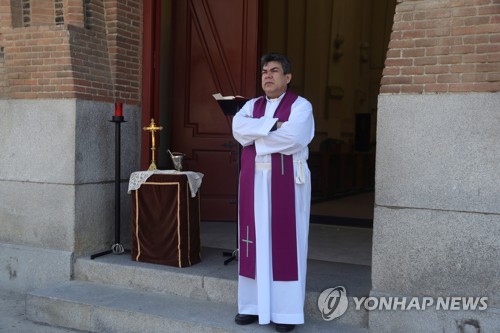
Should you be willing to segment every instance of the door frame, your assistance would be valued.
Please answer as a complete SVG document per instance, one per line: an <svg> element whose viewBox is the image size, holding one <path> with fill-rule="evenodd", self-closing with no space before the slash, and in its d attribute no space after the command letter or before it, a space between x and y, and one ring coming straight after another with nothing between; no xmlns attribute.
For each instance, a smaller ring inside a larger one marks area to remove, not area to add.
<svg viewBox="0 0 500 333"><path fill-rule="evenodd" d="M159 73L161 29L160 30L161 20L161 0L144 0L143 5L143 59L142 64L143 68L142 87L142 104L141 127L148 126L152 118L159 124L159 81L160 83ZM141 135L140 164L141 170L146 170L150 164L151 158L151 153L149 141L149 133L145 131L141 131Z"/></svg>

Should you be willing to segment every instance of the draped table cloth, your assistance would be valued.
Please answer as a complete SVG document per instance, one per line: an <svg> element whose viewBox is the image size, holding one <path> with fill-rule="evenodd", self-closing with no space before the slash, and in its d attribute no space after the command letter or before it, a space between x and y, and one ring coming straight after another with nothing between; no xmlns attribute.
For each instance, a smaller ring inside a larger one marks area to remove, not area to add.
<svg viewBox="0 0 500 333"><path fill-rule="evenodd" d="M132 173L129 184L129 192L132 196L132 248L131 252L132 260L178 267L188 267L201 261L200 228L200 216L199 212L200 200L199 190L203 174L189 171L183 172L172 170L156 170L154 171L141 171Z"/></svg>

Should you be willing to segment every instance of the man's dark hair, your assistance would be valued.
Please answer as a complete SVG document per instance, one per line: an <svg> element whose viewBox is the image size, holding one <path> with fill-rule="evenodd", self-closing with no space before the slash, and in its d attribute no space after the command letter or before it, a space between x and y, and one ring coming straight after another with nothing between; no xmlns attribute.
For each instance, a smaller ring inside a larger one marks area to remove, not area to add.
<svg viewBox="0 0 500 333"><path fill-rule="evenodd" d="M261 71L265 65L270 62L275 61L280 63L283 69L285 75L291 73L291 65L289 59L285 56L281 54L275 53L269 53L264 55L263 55L261 59Z"/></svg>

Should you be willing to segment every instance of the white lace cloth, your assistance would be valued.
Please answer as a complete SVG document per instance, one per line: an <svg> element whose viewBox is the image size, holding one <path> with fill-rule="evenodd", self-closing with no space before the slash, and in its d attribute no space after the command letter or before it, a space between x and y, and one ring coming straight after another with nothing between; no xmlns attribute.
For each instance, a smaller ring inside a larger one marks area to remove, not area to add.
<svg viewBox="0 0 500 333"><path fill-rule="evenodd" d="M150 176L154 174L166 174L185 175L187 176L192 198L195 197L197 192L201 185L204 174L197 172L187 171L165 170L149 170L147 171L141 171L133 172L130 177L128 189L128 192L130 195L131 191L139 189L142 184L147 181Z"/></svg>

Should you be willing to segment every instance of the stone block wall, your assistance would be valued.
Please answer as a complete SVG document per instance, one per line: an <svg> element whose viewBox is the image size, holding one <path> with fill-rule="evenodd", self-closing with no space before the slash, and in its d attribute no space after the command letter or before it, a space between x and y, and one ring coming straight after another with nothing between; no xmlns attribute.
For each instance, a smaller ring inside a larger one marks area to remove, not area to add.
<svg viewBox="0 0 500 333"><path fill-rule="evenodd" d="M114 242L114 144L115 124L110 122L113 111L113 102L124 102L123 112L127 122L121 125L121 240L124 245L130 238L130 202L126 190L130 173L139 169L141 107L142 1L126 0L24 0L20 1L0 0L0 262L8 270L0 270L0 288L24 291L71 279L74 257L108 250Z"/></svg>
<svg viewBox="0 0 500 333"><path fill-rule="evenodd" d="M498 189L500 185L500 158L498 125L500 121L500 2L492 0L456 0L434 1L409 0L398 3L378 101L376 175L376 186L372 270L372 296L427 297L488 297L488 309L483 311L424 310L371 311L369 317L370 332L496 332L500 326L500 286L498 280L500 248L500 200Z"/></svg>

